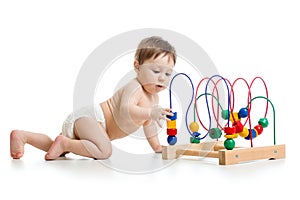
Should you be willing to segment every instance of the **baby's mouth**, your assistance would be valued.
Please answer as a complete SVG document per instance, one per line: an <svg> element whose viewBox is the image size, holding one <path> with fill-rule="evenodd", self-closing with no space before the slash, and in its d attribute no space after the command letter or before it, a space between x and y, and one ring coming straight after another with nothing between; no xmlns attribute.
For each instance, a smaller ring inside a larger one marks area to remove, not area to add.
<svg viewBox="0 0 300 200"><path fill-rule="evenodd" d="M155 85L159 88L163 88L163 85Z"/></svg>

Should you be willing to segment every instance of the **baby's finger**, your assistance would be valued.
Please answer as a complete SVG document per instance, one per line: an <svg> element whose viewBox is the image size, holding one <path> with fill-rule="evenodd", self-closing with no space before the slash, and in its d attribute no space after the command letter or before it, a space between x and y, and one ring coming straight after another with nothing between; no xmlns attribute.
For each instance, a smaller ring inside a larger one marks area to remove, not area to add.
<svg viewBox="0 0 300 200"><path fill-rule="evenodd" d="M169 108L165 108L164 110L170 112L173 110Z"/></svg>
<svg viewBox="0 0 300 200"><path fill-rule="evenodd" d="M170 116L174 116L175 115L171 112L166 111L165 110L164 115Z"/></svg>

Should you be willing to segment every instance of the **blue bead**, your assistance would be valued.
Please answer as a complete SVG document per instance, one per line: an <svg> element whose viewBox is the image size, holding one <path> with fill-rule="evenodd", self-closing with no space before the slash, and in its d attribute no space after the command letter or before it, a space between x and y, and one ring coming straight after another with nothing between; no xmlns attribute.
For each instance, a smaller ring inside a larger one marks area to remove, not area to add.
<svg viewBox="0 0 300 200"><path fill-rule="evenodd" d="M246 108L241 108L238 113L238 117L240 118L244 118L248 116L248 109Z"/></svg>
<svg viewBox="0 0 300 200"><path fill-rule="evenodd" d="M198 132L193 132L192 136L193 135L195 137L196 137L200 136L200 133Z"/></svg>
<svg viewBox="0 0 300 200"><path fill-rule="evenodd" d="M172 145L176 144L177 140L177 137L175 136L168 136L167 139L168 144Z"/></svg>
<svg viewBox="0 0 300 200"><path fill-rule="evenodd" d="M253 140L256 136L256 131L253 129L251 129L252 137ZM247 140L250 140L250 132L246 138L245 136L246 141ZM249 133L250 131L250 129L248 129Z"/></svg>
<svg viewBox="0 0 300 200"><path fill-rule="evenodd" d="M177 118L177 112L171 112L175 115L171 116L167 115L167 119L168 118L171 120L176 120Z"/></svg>

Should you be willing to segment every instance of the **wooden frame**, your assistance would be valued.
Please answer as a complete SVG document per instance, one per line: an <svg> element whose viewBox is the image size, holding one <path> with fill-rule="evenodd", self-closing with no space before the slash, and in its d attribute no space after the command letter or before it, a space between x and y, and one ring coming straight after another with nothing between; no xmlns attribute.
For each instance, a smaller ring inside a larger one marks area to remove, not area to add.
<svg viewBox="0 0 300 200"><path fill-rule="evenodd" d="M236 164L242 162L255 160L266 159L276 159L285 158L285 146L284 144L268 146L256 147L236 147L232 150L228 150L224 148L223 141L218 141L216 142L205 142L197 144L176 145L164 146L162 152L162 159L168 160L175 159L183 155L190 156L199 156L204 157L219 158L219 165L225 165Z"/></svg>

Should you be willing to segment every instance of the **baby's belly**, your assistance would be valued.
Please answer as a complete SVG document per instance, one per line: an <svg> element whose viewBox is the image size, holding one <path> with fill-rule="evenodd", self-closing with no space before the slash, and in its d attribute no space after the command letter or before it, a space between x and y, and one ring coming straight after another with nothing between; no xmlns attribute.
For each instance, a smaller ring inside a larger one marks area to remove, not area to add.
<svg viewBox="0 0 300 200"><path fill-rule="evenodd" d="M125 129L121 127L121 129L118 125L113 117L113 115L108 101L101 103L100 105L103 111L105 119L106 125L106 130L108 135L111 141L112 140L122 138L127 136L137 130L136 129L136 128L129 131L128 130L126 127L126 131L124 131ZM142 122L137 123L140 124L142 124Z"/></svg>

